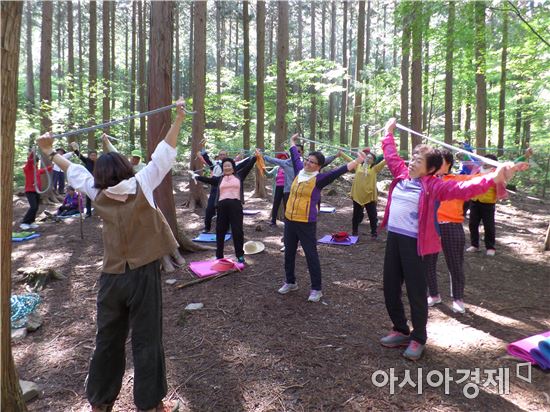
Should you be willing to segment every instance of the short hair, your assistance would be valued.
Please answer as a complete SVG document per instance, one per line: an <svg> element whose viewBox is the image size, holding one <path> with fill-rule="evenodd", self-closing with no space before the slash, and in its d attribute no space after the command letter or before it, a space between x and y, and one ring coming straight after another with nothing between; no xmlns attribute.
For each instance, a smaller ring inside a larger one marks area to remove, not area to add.
<svg viewBox="0 0 550 412"><path fill-rule="evenodd" d="M90 150L89 152L88 150L88 155L95 154L97 155L99 153L95 150Z"/></svg>
<svg viewBox="0 0 550 412"><path fill-rule="evenodd" d="M413 154L417 154L423 156L426 162L426 168L428 172L428 175L434 175L441 167L443 163L443 158L442 154L440 150L424 144L421 144L416 146L413 150Z"/></svg>
<svg viewBox="0 0 550 412"><path fill-rule="evenodd" d="M295 146L299 148L300 148L300 149L302 153L304 152L304 148L303 144L296 144Z"/></svg>
<svg viewBox="0 0 550 412"><path fill-rule="evenodd" d="M73 186L69 185L65 188L69 191L75 191L75 188Z"/></svg>
<svg viewBox="0 0 550 412"><path fill-rule="evenodd" d="M103 190L116 185L122 181L130 178L134 176L133 167L126 157L123 156L116 152L108 152L100 156L95 163L93 175L94 175L94 187Z"/></svg>
<svg viewBox="0 0 550 412"><path fill-rule="evenodd" d="M322 153L318 151L313 151L315 152L310 152L308 156L314 156L317 160L318 165L321 167L325 164L325 157Z"/></svg>
<svg viewBox="0 0 550 412"><path fill-rule="evenodd" d="M447 149L441 149L441 154L446 163L450 165L449 168L449 169L453 167L454 163L454 157L451 151Z"/></svg>
<svg viewBox="0 0 550 412"><path fill-rule="evenodd" d="M234 159L227 157L224 159L223 160L221 165L223 170L223 167L224 163L229 162L232 166L235 173L236 171L236 165Z"/></svg>

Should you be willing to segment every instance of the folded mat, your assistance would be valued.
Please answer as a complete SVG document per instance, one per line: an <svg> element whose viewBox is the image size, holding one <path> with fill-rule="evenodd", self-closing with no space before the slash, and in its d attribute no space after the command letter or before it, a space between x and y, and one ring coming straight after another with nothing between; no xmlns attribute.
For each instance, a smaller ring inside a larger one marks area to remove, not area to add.
<svg viewBox="0 0 550 412"><path fill-rule="evenodd" d="M320 209L320 213L334 213L336 212L336 208L331 206L321 206Z"/></svg>
<svg viewBox="0 0 550 412"><path fill-rule="evenodd" d="M40 237L40 233L30 232L12 232L12 241L15 242L20 242Z"/></svg>
<svg viewBox="0 0 550 412"><path fill-rule="evenodd" d="M550 364L550 338L546 338L539 342L538 347L542 355Z"/></svg>
<svg viewBox="0 0 550 412"><path fill-rule="evenodd" d="M317 241L319 242L317 243L330 244L348 246L355 244L358 240L358 236L349 236L349 239L346 240L341 242L334 241L332 238L332 235L328 234L330 235L326 235Z"/></svg>
<svg viewBox="0 0 550 412"><path fill-rule="evenodd" d="M192 239L193 241L198 242L216 242L216 234L214 233L200 233L196 238ZM225 241L227 241L231 239L231 234L226 234L225 237Z"/></svg>
<svg viewBox="0 0 550 412"><path fill-rule="evenodd" d="M541 369L546 370L550 369L550 360L547 360L541 352L539 348L538 347L530 350L529 353L530 355L541 368Z"/></svg>
<svg viewBox="0 0 550 412"><path fill-rule="evenodd" d="M208 261L204 261L190 262L189 267L194 274L198 277L202 278L216 275L224 271L219 271L215 269L212 269L212 266L219 260L217 259ZM235 262L237 267L241 270L246 266L242 263Z"/></svg>
<svg viewBox="0 0 550 412"><path fill-rule="evenodd" d="M262 210L248 209L243 209L243 215L255 215L260 213L261 211Z"/></svg>
<svg viewBox="0 0 550 412"><path fill-rule="evenodd" d="M539 348L538 347L539 342L546 339L550 337L550 331L546 331L539 334L522 339L512 343L508 345L507 350L509 354L520 359L527 361L533 364L537 364L537 362L530 353L531 349Z"/></svg>

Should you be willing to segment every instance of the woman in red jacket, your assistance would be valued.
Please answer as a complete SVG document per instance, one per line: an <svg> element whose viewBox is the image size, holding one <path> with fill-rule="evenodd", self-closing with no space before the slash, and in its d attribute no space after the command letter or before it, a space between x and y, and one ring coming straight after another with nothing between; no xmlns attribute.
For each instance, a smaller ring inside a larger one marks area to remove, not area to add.
<svg viewBox="0 0 550 412"><path fill-rule="evenodd" d="M34 223L39 206L40 199L40 195L36 190L36 186L38 187L39 191L42 190L41 185L41 176L47 171L51 171L52 167L51 165L46 168L43 168L36 170L37 181L35 186L35 168L37 168L38 159L35 155L34 151L31 150L26 163L23 168L25 179L25 193L29 204L29 208L24 217L20 226L21 229L26 230L38 228L38 225Z"/></svg>

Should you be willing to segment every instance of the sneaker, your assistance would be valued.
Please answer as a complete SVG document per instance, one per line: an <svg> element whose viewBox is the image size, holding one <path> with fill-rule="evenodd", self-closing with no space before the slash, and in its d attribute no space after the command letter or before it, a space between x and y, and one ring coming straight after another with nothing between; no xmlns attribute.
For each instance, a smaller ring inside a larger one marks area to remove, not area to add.
<svg viewBox="0 0 550 412"><path fill-rule="evenodd" d="M201 233L206 234L210 233L210 229L208 229L204 228Z"/></svg>
<svg viewBox="0 0 550 412"><path fill-rule="evenodd" d="M177 412L181 410L182 406L179 400L175 400L177 401L169 401L165 402L161 401L157 407L145 410L138 409L139 412Z"/></svg>
<svg viewBox="0 0 550 412"><path fill-rule="evenodd" d="M387 347L391 348L408 345L410 341L410 336L397 331L392 331L386 336L380 339L381 345Z"/></svg>
<svg viewBox="0 0 550 412"><path fill-rule="evenodd" d="M495 256L496 252L496 250L494 249L487 249L486 254L488 256Z"/></svg>
<svg viewBox="0 0 550 412"><path fill-rule="evenodd" d="M269 223L269 226L272 227L276 227L277 225L277 223L272 221L272 222Z"/></svg>
<svg viewBox="0 0 550 412"><path fill-rule="evenodd" d="M320 301L321 297L323 296L322 291L318 290L311 290L308 299L309 302L316 302Z"/></svg>
<svg viewBox="0 0 550 412"><path fill-rule="evenodd" d="M377 240L378 237L376 233L372 234L371 235L371 240Z"/></svg>
<svg viewBox="0 0 550 412"><path fill-rule="evenodd" d="M284 246L280 248L281 253L282 252L285 252L285 246Z"/></svg>
<svg viewBox="0 0 550 412"><path fill-rule="evenodd" d="M278 293L282 294L286 294L292 291L296 291L298 289L298 285L295 283L287 283L285 282L282 287L278 290Z"/></svg>
<svg viewBox="0 0 550 412"><path fill-rule="evenodd" d="M113 409L113 404L109 404L111 405L106 405L92 406L91 412L111 412Z"/></svg>
<svg viewBox="0 0 550 412"><path fill-rule="evenodd" d="M441 304L442 302L440 295L435 295L437 296L430 296L427 298L428 306L431 307L432 307L437 304Z"/></svg>
<svg viewBox="0 0 550 412"><path fill-rule="evenodd" d="M420 359L424 350L425 346L414 340L411 340L410 343L405 351L404 350L403 356L408 359L411 360L415 361Z"/></svg>
<svg viewBox="0 0 550 412"><path fill-rule="evenodd" d="M29 224L23 223L21 225L20 223L20 228L24 230L28 230L32 228L31 227Z"/></svg>
<svg viewBox="0 0 550 412"><path fill-rule="evenodd" d="M474 246L471 246L466 249L467 252L479 252L479 248Z"/></svg>
<svg viewBox="0 0 550 412"><path fill-rule="evenodd" d="M29 224L29 225L31 229L35 229L39 228L39 225L34 223L33 223Z"/></svg>
<svg viewBox="0 0 550 412"><path fill-rule="evenodd" d="M453 301L452 308L453 312L458 313L464 314L465 313L465 309L463 300L458 300L458 299Z"/></svg>
<svg viewBox="0 0 550 412"><path fill-rule="evenodd" d="M44 210L44 214L49 217L52 217L53 215L52 213L46 210Z"/></svg>

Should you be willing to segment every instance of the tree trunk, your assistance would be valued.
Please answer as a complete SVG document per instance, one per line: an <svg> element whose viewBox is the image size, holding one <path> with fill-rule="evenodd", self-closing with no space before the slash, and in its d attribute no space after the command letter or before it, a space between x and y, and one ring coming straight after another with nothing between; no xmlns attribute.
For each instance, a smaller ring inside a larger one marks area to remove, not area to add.
<svg viewBox="0 0 550 412"><path fill-rule="evenodd" d="M72 113L74 109L73 107L72 100L74 96L75 67L74 64L74 38L73 34L74 28L73 9L73 5L70 0L67 4L68 42L68 76L69 80L68 89L68 96L71 101L69 105L69 113L70 123L72 123Z"/></svg>
<svg viewBox="0 0 550 412"><path fill-rule="evenodd" d="M286 121L287 107L286 75L288 55L289 40L288 27L288 2L281 1L277 4L278 10L277 35L277 98L275 140L275 151L284 151L284 145L287 139L287 125Z"/></svg>
<svg viewBox="0 0 550 412"><path fill-rule="evenodd" d="M187 92L189 96L194 96L193 83L193 74L194 69L193 65L194 59L193 53L194 47L194 43L193 39L194 33L194 12L195 8L194 6L194 2L190 2L190 22L188 52L188 63L187 86Z"/></svg>
<svg viewBox="0 0 550 412"><path fill-rule="evenodd" d="M26 6L26 76L26 92L25 96L27 101L26 110L28 114L32 114L35 104L34 72L32 48L32 31L33 25L32 16L33 6L34 2L25 2Z"/></svg>
<svg viewBox="0 0 550 412"><path fill-rule="evenodd" d="M136 60L137 62L136 49L137 37L136 28L137 6L138 2L132 2L132 15L131 52L130 83L130 113L134 114L136 107ZM136 146L135 141L135 119L131 119L129 123L129 130L130 144L132 149L135 149Z"/></svg>
<svg viewBox="0 0 550 412"><path fill-rule="evenodd" d="M89 95L89 103L88 112L89 120L88 122L90 126L95 124L96 104L96 96L95 91L97 80L97 4L95 0L91 0L89 4L89 34ZM96 149L96 143L94 130L88 133L88 150L92 150Z"/></svg>
<svg viewBox="0 0 550 412"><path fill-rule="evenodd" d="M326 59L326 2L322 2L322 15L321 20L322 20L321 24L322 30L322 38L321 40L322 46L321 45L322 53L321 51L322 59Z"/></svg>
<svg viewBox="0 0 550 412"><path fill-rule="evenodd" d="M424 54L423 77L423 95L422 100L423 104L422 115L422 130L428 130L428 117L429 107L428 107L430 99L429 98L429 46L429 42L427 38L424 38Z"/></svg>
<svg viewBox="0 0 550 412"><path fill-rule="evenodd" d="M507 59L508 37L508 29L509 15L505 8L503 12L502 41L501 70L499 101L499 115L498 138L498 156L502 156L504 153L504 141L505 119L506 97L506 81Z"/></svg>
<svg viewBox="0 0 550 412"><path fill-rule="evenodd" d="M83 30L82 27L83 23L82 14L82 6L80 1L78 1L78 56L78 84L79 90L81 95L83 95L83 79L84 75L83 62L83 47L82 34Z"/></svg>
<svg viewBox="0 0 550 412"><path fill-rule="evenodd" d="M342 88L343 88L340 111L340 145L347 145L346 122L347 108L348 92L348 80L346 75L343 80ZM342 54L342 64L346 71L349 75L348 61L347 50L347 39L348 25L347 19L348 15L347 8L348 10L348 5L347 1L343 1L343 34L342 43L343 47Z"/></svg>
<svg viewBox="0 0 550 412"><path fill-rule="evenodd" d="M221 40L222 42L221 32L221 28L222 22L221 15L222 1L215 1L216 13L216 92L217 102L218 116L216 122L216 127L219 131L223 129L222 109L221 92L221 73L222 63L221 59L222 51Z"/></svg>
<svg viewBox="0 0 550 412"><path fill-rule="evenodd" d="M464 130L464 134L467 142L470 143L471 141L471 126L472 108L470 100L468 100L466 104L465 123ZM471 94L469 93L468 92L469 98L471 98Z"/></svg>
<svg viewBox="0 0 550 412"><path fill-rule="evenodd" d="M238 12L235 19L235 76L239 76L239 19Z"/></svg>
<svg viewBox="0 0 550 412"><path fill-rule="evenodd" d="M103 82L102 86L103 91L102 110L102 121L104 123L110 120L110 42L110 1L103 1L102 12L103 43L102 44L102 70ZM110 133L109 128L103 130L106 134Z"/></svg>
<svg viewBox="0 0 550 412"><path fill-rule="evenodd" d="M111 74L110 78L111 82L109 85L110 90L114 90L112 85L115 81L116 68L115 61L115 38L116 16L116 1L110 1L111 11L110 10L111 21L111 25L110 30L111 28L110 43L111 50L110 67ZM111 107L111 111L113 111L115 106L115 102L114 93L110 93L111 101L110 100Z"/></svg>
<svg viewBox="0 0 550 412"><path fill-rule="evenodd" d="M10 318L10 299L12 286L11 277L11 255L12 247L11 239L13 208L13 179L15 143L15 132L17 109L18 68L19 62L20 38L23 2L9 1L2 1L1 6L1 56L0 60L2 77L1 100L1 114L0 127L2 131L2 149L0 153L0 179L2 190L0 196L0 206L3 215L0 221L1 279L0 287L1 321L0 369L1 399L2 410L9 411L27 411L22 395L13 359L11 347Z"/></svg>
<svg viewBox="0 0 550 412"><path fill-rule="evenodd" d="M361 126L362 92L358 86L362 81L362 74L364 58L364 44L365 22L365 0L360 0L359 3L358 26L356 70L356 74L355 78L356 84L353 111L353 117L352 136L351 147L354 148L359 147L359 135Z"/></svg>
<svg viewBox="0 0 550 412"><path fill-rule="evenodd" d="M411 129L418 132L422 132L422 31L423 27L422 10L422 2L412 2L412 52L411 75ZM413 148L421 143L421 138L413 134L411 138Z"/></svg>
<svg viewBox="0 0 550 412"><path fill-rule="evenodd" d="M57 96L57 100L61 102L63 99L63 83L61 80L63 77L62 68L63 64L62 53L62 39L64 39L64 35L62 32L62 24L61 26L62 18L63 2L57 2L56 6L57 6L56 32L57 44L57 80L58 78L57 84L58 92Z"/></svg>
<svg viewBox="0 0 550 412"><path fill-rule="evenodd" d="M363 68L367 68L370 61L371 37L371 0L367 0L366 23L366 33L364 34L365 42L365 56ZM364 144L367 148L369 145L369 111L370 107L368 99L368 90L369 89L365 88L365 118L368 120L365 122L364 133ZM365 85L366 83L368 86L369 80L368 76L365 76Z"/></svg>
<svg viewBox="0 0 550 412"><path fill-rule="evenodd" d="M401 100L400 115L401 121L404 126L409 127L409 77L410 63L411 39L411 24L410 3L408 2L403 3L403 30L401 42L402 51L401 72L401 77L402 81L400 94ZM403 158L408 158L408 132L401 130L399 131L400 139L400 153Z"/></svg>
<svg viewBox="0 0 550 412"><path fill-rule="evenodd" d="M336 61L336 3L334 0L331 4L331 27L330 50L330 60L334 62ZM333 142L334 138L334 127L335 105L335 101L336 97L334 93L331 93L329 97L329 111L328 115L329 119L329 141Z"/></svg>
<svg viewBox="0 0 550 412"><path fill-rule="evenodd" d="M274 23L275 19L273 15L272 4L274 4L270 2L268 7L271 12L270 14L269 12L269 54L268 65L271 65L273 62L273 48L274 40L273 42L274 32Z"/></svg>
<svg viewBox="0 0 550 412"><path fill-rule="evenodd" d="M299 1L295 3L298 10L297 20L298 24L298 33L297 49L295 54L297 62L303 59L302 51L303 49L303 26L302 7L302 3Z"/></svg>
<svg viewBox="0 0 550 412"><path fill-rule="evenodd" d="M382 42L382 68L385 69L386 53L386 48L385 46L386 40L387 12L387 4L383 4L383 26L381 42Z"/></svg>
<svg viewBox="0 0 550 412"><path fill-rule="evenodd" d="M517 103L517 104L515 120L515 134L514 132L515 140L515 144L519 146L521 133L522 116L523 100L520 96Z"/></svg>
<svg viewBox="0 0 550 412"><path fill-rule="evenodd" d="M174 77L173 81L174 85L174 91L173 95L174 99L178 99L181 95L180 80L181 75L180 74L181 70L180 65L180 46L179 39L180 35L179 24L179 2L176 2L174 6L175 36L174 34L175 42L175 54Z"/></svg>
<svg viewBox="0 0 550 412"><path fill-rule="evenodd" d="M315 87L312 84L309 89L310 94L311 98L311 105L309 122L310 128L310 140L317 140L316 135L317 112L316 103ZM310 54L312 59L316 59L316 44L315 39L316 35L315 30L315 17L316 11L315 6L315 2L312 1L311 3L310 15L311 13L311 41ZM315 143L310 141L310 150L313 151L315 150ZM314 81L318 81L315 78Z"/></svg>
<svg viewBox="0 0 550 412"><path fill-rule="evenodd" d="M264 93L265 69L265 29L266 7L265 1L257 0L256 25L256 35L257 43L256 52L257 56L256 69L256 113L257 117L256 126L256 147L260 149L265 149L264 128L265 116ZM265 175L261 173L258 167L256 168L254 197L266 198L267 196L265 185L266 181Z"/></svg>
<svg viewBox="0 0 550 412"><path fill-rule="evenodd" d="M250 97L250 68L249 23L248 0L244 0L242 3L243 11L242 15L243 19L243 88L244 86L243 97L245 106L243 112L243 148L247 151L250 147L250 106L251 102Z"/></svg>
<svg viewBox="0 0 550 412"><path fill-rule="evenodd" d="M50 119L52 99L51 80L51 74L52 64L51 60L52 48L52 30L53 6L53 2L44 1L42 4L42 18L41 41L40 76L40 99L41 105L40 109L41 117L41 133L51 130L51 119Z"/></svg>
<svg viewBox="0 0 550 412"><path fill-rule="evenodd" d="M147 3L139 1L138 4L138 17L139 21L138 25L139 45L138 49L139 51L138 87L139 101L139 111L144 113L147 109L146 92L146 60L147 40L146 42L147 34L146 15ZM140 117L140 131L139 136L140 148L143 152L147 152L146 131L146 117Z"/></svg>
<svg viewBox="0 0 550 412"><path fill-rule="evenodd" d="M446 46L445 93L445 115L444 138L445 143L450 144L452 143L453 131L453 89L452 85L453 77L453 63L454 41L455 4L455 1L449 1L449 9L448 13Z"/></svg>
<svg viewBox="0 0 550 412"><path fill-rule="evenodd" d="M476 77L476 145L478 154L485 154L486 140L487 106L486 81L485 75L486 67L485 12L486 3L481 1L474 3L475 17L475 43Z"/></svg>
<svg viewBox="0 0 550 412"><path fill-rule="evenodd" d="M200 169L202 165L198 161L195 155L202 147L202 141L204 137L205 123L205 113L206 75L206 34L207 2L196 2L193 7L194 11L194 49L193 54L194 58L193 91L193 110L197 112L193 117L192 134L192 145L190 165L190 170L195 170ZM193 210L202 207L206 206L207 197L203 189L202 185L190 180L189 208Z"/></svg>

